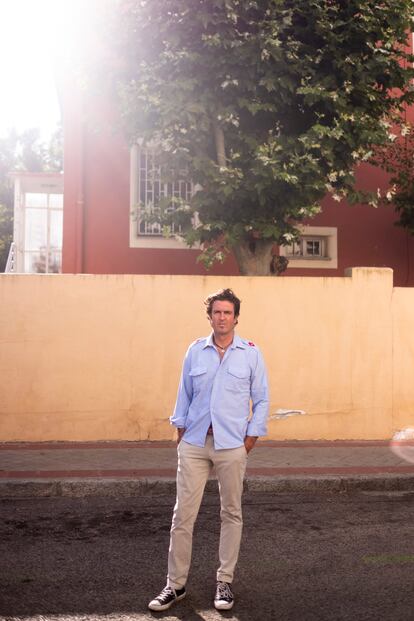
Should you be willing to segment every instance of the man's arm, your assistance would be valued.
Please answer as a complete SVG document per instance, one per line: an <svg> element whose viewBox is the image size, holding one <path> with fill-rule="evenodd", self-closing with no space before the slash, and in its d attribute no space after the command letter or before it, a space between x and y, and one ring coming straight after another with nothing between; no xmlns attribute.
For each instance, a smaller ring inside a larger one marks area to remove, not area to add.
<svg viewBox="0 0 414 621"><path fill-rule="evenodd" d="M177 445L179 444L184 434L185 430L185 428L177 428L177 434L176 441Z"/></svg>
<svg viewBox="0 0 414 621"><path fill-rule="evenodd" d="M185 430L187 414L193 395L192 380L189 374L191 366L191 359L190 350L188 350L184 359L177 396L176 402L173 414L170 418L170 423L178 429L178 433L177 442L179 442Z"/></svg>
<svg viewBox="0 0 414 621"><path fill-rule="evenodd" d="M252 416L248 424L245 441L246 451L249 452L253 447L258 437L263 436L267 434L267 422L269 403L269 398L267 376L266 370L263 358L259 350L257 350L257 360L256 367L252 375L251 388L252 412Z"/></svg>
<svg viewBox="0 0 414 621"><path fill-rule="evenodd" d="M252 436L246 435L244 441L245 448L247 453L248 453L251 451L255 444L257 440L257 436Z"/></svg>

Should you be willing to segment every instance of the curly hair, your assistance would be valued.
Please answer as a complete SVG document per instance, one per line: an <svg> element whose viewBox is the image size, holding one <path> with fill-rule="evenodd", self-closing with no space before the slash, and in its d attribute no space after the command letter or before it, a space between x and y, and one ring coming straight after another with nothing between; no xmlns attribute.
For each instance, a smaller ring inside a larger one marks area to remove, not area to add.
<svg viewBox="0 0 414 621"><path fill-rule="evenodd" d="M229 287L225 289L221 289L216 292L211 294L205 299L204 303L207 308L206 309L207 314L211 319L213 303L216 301L228 301L232 303L234 307L234 313L235 317L238 317L240 313L240 307L241 301Z"/></svg>

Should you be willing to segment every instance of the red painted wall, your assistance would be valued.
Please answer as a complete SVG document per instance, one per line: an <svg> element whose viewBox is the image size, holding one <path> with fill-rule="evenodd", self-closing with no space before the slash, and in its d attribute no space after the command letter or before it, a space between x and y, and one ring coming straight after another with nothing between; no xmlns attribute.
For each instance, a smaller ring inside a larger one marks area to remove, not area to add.
<svg viewBox="0 0 414 621"><path fill-rule="evenodd" d="M89 99L86 107L74 83L71 88L67 82L63 95L65 146L64 228L63 247L63 272L106 274L127 273L144 274L192 274L233 275L239 272L234 258L230 256L223 265L216 265L209 273L196 260L198 252L190 249L174 250L129 248L129 148L117 126L116 116L100 95ZM414 238L398 227L394 226L395 215L392 207L351 206L326 198L323 202L323 212L307 224L318 226L336 226L338 230L338 269L300 269L289 267L284 276L343 276L346 267L359 266L392 267L396 286L414 286ZM376 169L363 165L358 172L359 184L371 188L386 187L386 176Z"/></svg>
<svg viewBox="0 0 414 621"><path fill-rule="evenodd" d="M88 102L88 110L72 93L64 98L65 164L63 259L63 273L77 273L113 274L120 273L154 274L238 274L238 268L232 255L223 265L218 265L208 272L196 259L200 251L188 249L142 249L129 247L129 203L130 199L129 160L129 148L120 131L113 129L118 124L112 111L99 98ZM82 116L85 120L82 126Z"/></svg>
<svg viewBox="0 0 414 621"><path fill-rule="evenodd" d="M395 225L395 214L393 206L376 208L365 205L350 205L345 202L337 203L330 197L326 197L322 203L322 212L306 224L317 226L336 226L338 233L338 269L302 269L288 268L286 275L331 276L343 276L346 268L359 266L378 267L391 267L394 271L394 286L414 286L414 237L401 228ZM383 190L387 187L387 175L378 169L368 165L362 165L356 175L358 186L373 189L378 187Z"/></svg>

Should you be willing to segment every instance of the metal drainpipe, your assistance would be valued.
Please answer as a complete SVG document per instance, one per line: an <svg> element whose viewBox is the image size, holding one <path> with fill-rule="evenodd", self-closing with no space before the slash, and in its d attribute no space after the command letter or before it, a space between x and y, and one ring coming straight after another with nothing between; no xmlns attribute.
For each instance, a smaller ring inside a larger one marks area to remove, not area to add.
<svg viewBox="0 0 414 621"><path fill-rule="evenodd" d="M75 273L84 273L84 210L85 206L84 193L84 176L85 172L84 169L85 159L84 155L85 147L85 123L83 118L80 125L79 153L78 166L78 194L76 204L76 250ZM80 113L83 114L83 109Z"/></svg>

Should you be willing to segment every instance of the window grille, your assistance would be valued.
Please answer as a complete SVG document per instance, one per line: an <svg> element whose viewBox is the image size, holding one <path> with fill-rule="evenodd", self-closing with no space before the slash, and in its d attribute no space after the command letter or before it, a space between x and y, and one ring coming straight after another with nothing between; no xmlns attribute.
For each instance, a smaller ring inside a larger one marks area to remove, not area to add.
<svg viewBox="0 0 414 621"><path fill-rule="evenodd" d="M305 236L286 247L286 255L289 257L324 258L328 255L326 253L327 249L326 237L311 237Z"/></svg>
<svg viewBox="0 0 414 621"><path fill-rule="evenodd" d="M171 170L169 175L163 174L162 168L157 162L154 152L148 149L139 149L138 156L138 186L137 190L138 206L138 219L137 230L139 236L162 236L163 232L162 224L154 220L152 215L162 199L179 199L185 203L189 202L193 193L193 187L192 183L184 179L184 171L178 174ZM170 230L172 235L181 233L181 226L172 222ZM172 200L165 209L166 213L175 211L176 206Z"/></svg>
<svg viewBox="0 0 414 621"><path fill-rule="evenodd" d="M289 262L288 269L337 269L338 265L338 231L336 227L300 225L300 237L289 245L283 245L279 247L279 254L288 258Z"/></svg>

